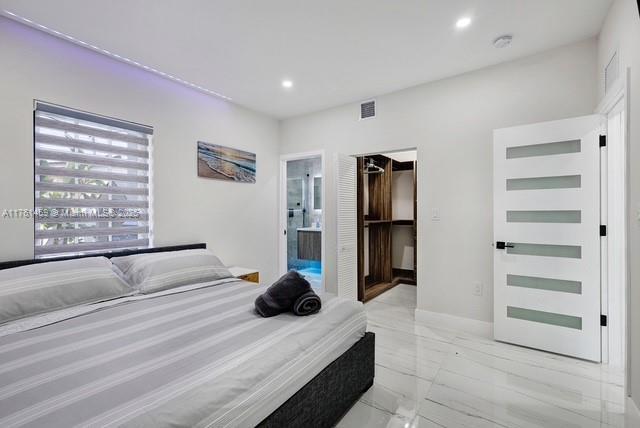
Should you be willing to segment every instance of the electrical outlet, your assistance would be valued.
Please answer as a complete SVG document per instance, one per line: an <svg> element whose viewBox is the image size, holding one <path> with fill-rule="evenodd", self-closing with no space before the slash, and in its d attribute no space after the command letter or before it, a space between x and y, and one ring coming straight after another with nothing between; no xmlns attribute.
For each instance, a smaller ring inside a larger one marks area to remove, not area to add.
<svg viewBox="0 0 640 428"><path fill-rule="evenodd" d="M474 285L473 290L473 294L476 296L482 296L483 294L483 284L480 282L476 282L472 285Z"/></svg>

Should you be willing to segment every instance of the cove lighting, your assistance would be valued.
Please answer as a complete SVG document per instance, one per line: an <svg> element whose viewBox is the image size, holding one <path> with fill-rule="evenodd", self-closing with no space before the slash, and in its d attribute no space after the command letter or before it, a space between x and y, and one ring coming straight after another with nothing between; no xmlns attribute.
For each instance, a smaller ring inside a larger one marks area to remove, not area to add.
<svg viewBox="0 0 640 428"><path fill-rule="evenodd" d="M456 23L456 28L461 29L468 27L471 23L472 21L470 17L461 17Z"/></svg>
<svg viewBox="0 0 640 428"><path fill-rule="evenodd" d="M140 63L136 61L109 51L98 46L85 42L74 37L35 22L29 19L7 10L3 10L2 13L17 21L22 22L32 27L72 42L113 58L120 61L143 69L147 71L210 95L221 98L228 101L232 101L231 98L201 86L164 72L152 67Z"/></svg>

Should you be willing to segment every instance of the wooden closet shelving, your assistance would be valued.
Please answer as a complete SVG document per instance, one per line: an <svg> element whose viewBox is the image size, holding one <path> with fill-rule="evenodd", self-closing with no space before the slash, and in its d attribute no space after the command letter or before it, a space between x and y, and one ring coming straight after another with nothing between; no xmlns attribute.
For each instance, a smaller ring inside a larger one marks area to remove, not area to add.
<svg viewBox="0 0 640 428"><path fill-rule="evenodd" d="M365 220L364 223L365 226L369 226L371 224L380 224L389 223L393 223L393 220Z"/></svg>
<svg viewBox="0 0 640 428"><path fill-rule="evenodd" d="M391 221L393 225L409 226L413 226L415 222L414 220L410 219L397 219Z"/></svg>
<svg viewBox="0 0 640 428"><path fill-rule="evenodd" d="M357 190L358 242L358 298L362 301L369 300L400 283L406 283L415 284L415 240L416 232L415 215L416 211L415 200L415 162L397 162L382 155L367 156L367 159L373 159L376 165L384 169L384 173L364 175L365 163L365 158L360 156L357 160ZM392 181L394 171L405 171L414 170L414 200L413 219L392 219ZM413 271L409 270L394 269L392 263L392 233L394 227L413 227L414 264ZM368 233L368 248L365 248L365 227ZM368 266L365 267L365 250L368 254ZM369 197L365 202L365 192Z"/></svg>

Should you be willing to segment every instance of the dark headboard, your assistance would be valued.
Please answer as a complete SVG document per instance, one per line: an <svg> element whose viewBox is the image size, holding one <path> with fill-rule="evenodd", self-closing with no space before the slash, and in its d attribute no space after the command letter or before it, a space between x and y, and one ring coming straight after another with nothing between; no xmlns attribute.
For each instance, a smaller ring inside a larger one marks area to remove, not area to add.
<svg viewBox="0 0 640 428"><path fill-rule="evenodd" d="M2 262L0 262L0 270L22 266L46 262L66 260L77 259L91 257L103 256L108 258L138 254L163 252L184 250L193 249L206 249L206 243L197 243L195 244L190 244L170 246L149 248L129 250L115 251L74 256L68 256L55 258L41 259L30 259Z"/></svg>

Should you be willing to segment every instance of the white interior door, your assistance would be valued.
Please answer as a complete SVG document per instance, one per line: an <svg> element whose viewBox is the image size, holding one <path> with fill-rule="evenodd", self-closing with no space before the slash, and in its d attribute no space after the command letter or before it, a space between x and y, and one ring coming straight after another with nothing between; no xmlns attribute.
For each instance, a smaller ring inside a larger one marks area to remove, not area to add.
<svg viewBox="0 0 640 428"><path fill-rule="evenodd" d="M599 138L602 120L599 115L496 130L494 136L494 337L498 340L595 361L601 361L600 288L600 155Z"/></svg>
<svg viewBox="0 0 640 428"><path fill-rule="evenodd" d="M357 300L357 208L356 157L336 153L334 166L336 172L337 198L337 288L339 296L351 299Z"/></svg>

